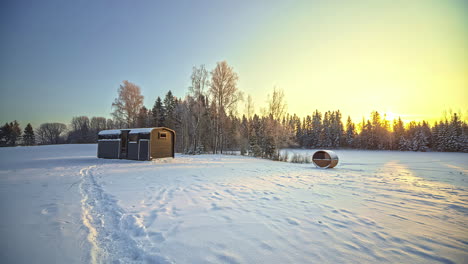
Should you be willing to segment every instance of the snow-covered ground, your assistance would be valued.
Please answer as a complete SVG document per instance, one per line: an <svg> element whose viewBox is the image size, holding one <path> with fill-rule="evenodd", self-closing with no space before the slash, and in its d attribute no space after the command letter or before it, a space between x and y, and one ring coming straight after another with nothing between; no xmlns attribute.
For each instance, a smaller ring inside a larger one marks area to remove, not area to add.
<svg viewBox="0 0 468 264"><path fill-rule="evenodd" d="M336 168L327 170L314 168L312 164L294 164L237 156L207 155L191 156L177 155L175 159L163 159L150 162L96 159L96 145L64 145L54 146L0 148L0 197L2 213L0 220L0 263L271 263L468 263L468 154L456 153L427 153L376 151L336 151L341 160ZM310 155L312 151L288 150Z"/></svg>

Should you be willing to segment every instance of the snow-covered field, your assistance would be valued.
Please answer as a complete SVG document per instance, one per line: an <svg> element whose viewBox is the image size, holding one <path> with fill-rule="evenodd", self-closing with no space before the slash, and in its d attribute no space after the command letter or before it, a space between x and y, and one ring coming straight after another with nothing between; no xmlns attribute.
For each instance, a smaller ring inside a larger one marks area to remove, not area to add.
<svg viewBox="0 0 468 264"><path fill-rule="evenodd" d="M237 156L207 155L193 156L177 155L175 159L165 159L149 162L96 159L96 145L64 145L54 146L0 148L0 196L2 216L0 222L0 263L279 263L468 263L468 154L456 153L425 153L378 151L336 151L341 161L335 169L326 170L314 168L312 164L294 164ZM311 151L289 150L295 152L312 153Z"/></svg>

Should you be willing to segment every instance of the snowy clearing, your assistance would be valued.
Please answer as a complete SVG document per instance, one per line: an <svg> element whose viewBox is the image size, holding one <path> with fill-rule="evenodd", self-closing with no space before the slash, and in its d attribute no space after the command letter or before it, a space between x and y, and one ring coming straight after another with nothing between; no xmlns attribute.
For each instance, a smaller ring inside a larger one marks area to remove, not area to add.
<svg viewBox="0 0 468 264"><path fill-rule="evenodd" d="M336 168L328 170L314 168L313 164L295 164L238 156L208 155L191 156L177 155L175 159L163 159L150 162L96 159L96 144L4 148L0 149L0 197L3 214L0 223L0 263L306 263L466 263L468 256L468 153L424 153L381 151L336 151L341 161ZM314 151L286 150L311 155Z"/></svg>

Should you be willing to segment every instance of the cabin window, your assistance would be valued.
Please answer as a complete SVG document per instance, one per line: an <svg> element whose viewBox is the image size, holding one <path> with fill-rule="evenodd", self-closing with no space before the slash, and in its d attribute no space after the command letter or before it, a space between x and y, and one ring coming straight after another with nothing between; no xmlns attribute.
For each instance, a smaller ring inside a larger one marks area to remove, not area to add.
<svg viewBox="0 0 468 264"><path fill-rule="evenodd" d="M167 137L167 133L163 132L159 132L159 139L166 139Z"/></svg>
<svg viewBox="0 0 468 264"><path fill-rule="evenodd" d="M130 142L134 141L138 141L138 134L129 134L129 141L132 141Z"/></svg>

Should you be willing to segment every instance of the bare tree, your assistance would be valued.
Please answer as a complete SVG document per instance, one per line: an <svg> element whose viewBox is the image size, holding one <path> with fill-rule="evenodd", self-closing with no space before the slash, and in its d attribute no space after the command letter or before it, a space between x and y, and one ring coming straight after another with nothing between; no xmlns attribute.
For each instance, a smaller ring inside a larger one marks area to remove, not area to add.
<svg viewBox="0 0 468 264"><path fill-rule="evenodd" d="M71 123L72 132L73 131L84 131L84 130L88 131L90 126L90 122L88 117L86 116L80 116L76 117L73 117Z"/></svg>
<svg viewBox="0 0 468 264"><path fill-rule="evenodd" d="M193 71L191 77L191 85L189 88L189 95L188 102L193 114L194 120L192 129L193 133L191 145L192 151L194 154L199 148L200 136L202 115L206 110L206 101L205 103L206 95L206 88L210 85L209 78L209 74L204 65L202 65L198 68L193 66Z"/></svg>
<svg viewBox="0 0 468 264"><path fill-rule="evenodd" d="M115 122L111 119L107 119L106 122L106 129L112 129L119 128L113 123Z"/></svg>
<svg viewBox="0 0 468 264"><path fill-rule="evenodd" d="M284 91L281 89L277 89L275 86L273 92L272 97L268 96L268 115L272 117L274 120L281 121L281 119L285 116L287 109L287 105L285 101Z"/></svg>
<svg viewBox="0 0 468 264"><path fill-rule="evenodd" d="M236 113L238 101L242 99L242 95L237 87L238 75L234 72L233 68L228 65L226 61L216 63L218 64L211 73L211 83L209 91L210 93L215 112L214 111L215 135L215 139L213 152L217 153L219 149L222 154L224 137L224 121L228 114Z"/></svg>
<svg viewBox="0 0 468 264"><path fill-rule="evenodd" d="M251 120L255 112L255 107L251 96L249 95L248 94L247 100L245 106L245 113L248 120Z"/></svg>
<svg viewBox="0 0 468 264"><path fill-rule="evenodd" d="M100 132L98 131L105 130L107 127L107 122L106 118L102 117L92 117L90 122L90 126L91 140L92 138L93 142L96 142L98 138L97 135Z"/></svg>
<svg viewBox="0 0 468 264"><path fill-rule="evenodd" d="M44 123L43 125L42 123L36 133L41 144L58 144L63 142L62 135L66 130L66 125L61 123Z"/></svg>
<svg viewBox="0 0 468 264"><path fill-rule="evenodd" d="M200 98L201 96L205 96L205 91L210 84L209 79L209 74L204 65L200 65L199 69L198 67L193 67L193 69L191 77L191 85L189 88L189 93L195 98Z"/></svg>
<svg viewBox="0 0 468 264"><path fill-rule="evenodd" d="M102 130L105 130L107 126L107 121L105 117L92 117L90 123L90 130L94 133L96 133Z"/></svg>
<svg viewBox="0 0 468 264"><path fill-rule="evenodd" d="M88 143L92 142L92 139L90 131L90 122L88 117L86 116L80 116L76 117L73 117L71 123L71 130L69 134L68 133L68 137L67 141L70 143Z"/></svg>
<svg viewBox="0 0 468 264"><path fill-rule="evenodd" d="M119 95L112 104L114 111L112 114L117 121L122 123L126 123L127 127L135 127L140 109L143 105L143 100L144 98L141 94L140 87L132 83L125 80L118 90Z"/></svg>

